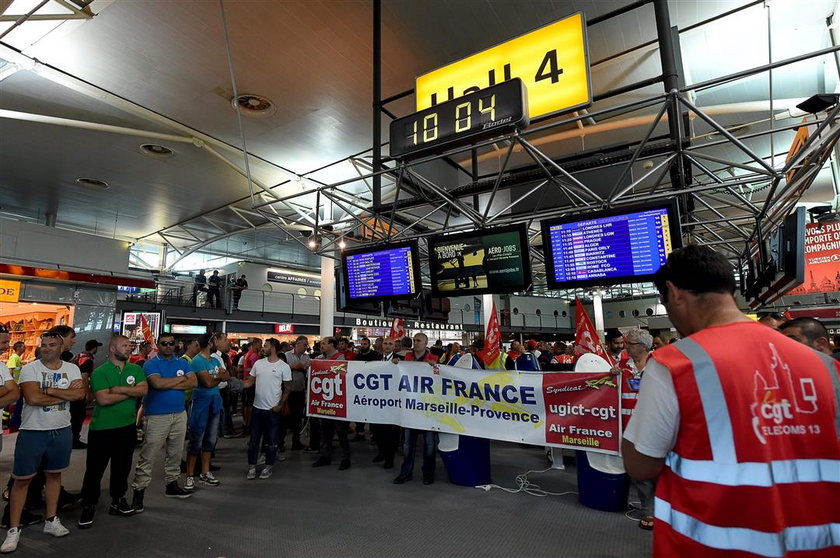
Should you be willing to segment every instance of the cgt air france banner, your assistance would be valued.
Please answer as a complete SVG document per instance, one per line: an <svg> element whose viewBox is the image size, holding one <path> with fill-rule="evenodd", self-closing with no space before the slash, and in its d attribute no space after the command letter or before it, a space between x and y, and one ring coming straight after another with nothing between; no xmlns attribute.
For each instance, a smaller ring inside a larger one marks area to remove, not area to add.
<svg viewBox="0 0 840 558"><path fill-rule="evenodd" d="M467 435L511 442L562 447L614 454L618 453L620 443L619 434L620 399L618 386L611 375L602 373L537 373L500 370L475 370L416 362L373 362L312 360L307 407L309 416L349 421L396 424L404 427Z"/></svg>

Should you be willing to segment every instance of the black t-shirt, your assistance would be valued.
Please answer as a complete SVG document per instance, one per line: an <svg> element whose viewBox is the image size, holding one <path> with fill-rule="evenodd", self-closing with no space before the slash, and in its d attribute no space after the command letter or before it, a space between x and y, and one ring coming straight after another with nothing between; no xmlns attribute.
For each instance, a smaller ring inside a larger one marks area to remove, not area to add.
<svg viewBox="0 0 840 558"><path fill-rule="evenodd" d="M206 275L199 275L195 277L195 284L198 285L204 285L207 283L207 279Z"/></svg>
<svg viewBox="0 0 840 558"><path fill-rule="evenodd" d="M61 361L70 362L74 359L74 355L71 351L67 350L61 353L60 357Z"/></svg>
<svg viewBox="0 0 840 558"><path fill-rule="evenodd" d="M221 277L217 275L213 276L211 276L208 280L208 285L212 288L219 288L221 283Z"/></svg>
<svg viewBox="0 0 840 558"><path fill-rule="evenodd" d="M240 278L239 280L238 278L235 284L236 287L240 287L242 289L246 289L248 288L248 284L246 279L244 279Z"/></svg>

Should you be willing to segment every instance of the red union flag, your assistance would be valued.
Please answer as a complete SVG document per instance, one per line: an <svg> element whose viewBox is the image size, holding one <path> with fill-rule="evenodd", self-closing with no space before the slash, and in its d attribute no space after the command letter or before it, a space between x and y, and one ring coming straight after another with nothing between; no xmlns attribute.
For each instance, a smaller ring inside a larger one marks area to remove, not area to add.
<svg viewBox="0 0 840 558"><path fill-rule="evenodd" d="M575 360L585 353L593 353L603 358L612 365L614 364L611 358L602 347L599 336L583 306L579 299L576 297L576 325L575 348Z"/></svg>
<svg viewBox="0 0 840 558"><path fill-rule="evenodd" d="M389 336L395 340L399 340L405 336L405 321L399 318L394 318L392 324Z"/></svg>
<svg viewBox="0 0 840 558"><path fill-rule="evenodd" d="M144 314L140 313L141 330L143 335L144 341L150 344L155 349L154 339L148 322Z"/></svg>
<svg viewBox="0 0 840 558"><path fill-rule="evenodd" d="M478 353L486 367L491 367L501 354L501 335L495 302L494 300L492 307L492 312L490 316L486 333L484 349Z"/></svg>

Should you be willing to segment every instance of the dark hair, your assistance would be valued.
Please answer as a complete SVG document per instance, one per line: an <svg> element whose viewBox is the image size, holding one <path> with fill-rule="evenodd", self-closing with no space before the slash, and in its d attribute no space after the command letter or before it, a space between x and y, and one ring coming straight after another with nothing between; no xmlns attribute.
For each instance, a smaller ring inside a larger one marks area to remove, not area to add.
<svg viewBox="0 0 840 558"><path fill-rule="evenodd" d="M208 347L213 339L214 334L204 334L196 338L199 344L199 348L202 350Z"/></svg>
<svg viewBox="0 0 840 558"><path fill-rule="evenodd" d="M25 343L22 341L18 341L13 344L13 350L17 350L18 347L21 346L25 347Z"/></svg>
<svg viewBox="0 0 840 558"><path fill-rule="evenodd" d="M360 342L363 341L367 341L370 345L370 339L366 336L364 336L360 338Z"/></svg>
<svg viewBox="0 0 840 558"><path fill-rule="evenodd" d="M59 335L64 338L71 336L75 336L75 331L72 327L65 325L57 325L48 330L48 332L55 333Z"/></svg>
<svg viewBox="0 0 840 558"><path fill-rule="evenodd" d="M623 335L618 328L610 328L605 331L605 340L608 342L614 339L621 338L623 337Z"/></svg>
<svg viewBox="0 0 840 558"><path fill-rule="evenodd" d="M172 338L174 341L174 334L165 332L162 332L158 337L158 341L159 341L164 338Z"/></svg>
<svg viewBox="0 0 840 558"><path fill-rule="evenodd" d="M695 294L715 293L724 294L734 294L736 285L732 267L727 259L707 246L695 245L691 244L681 249L676 250L669 255L667 261L654 275L654 283L660 294L663 302L667 302L667 288L666 281L670 281L678 288L690 291Z"/></svg>
<svg viewBox="0 0 840 558"><path fill-rule="evenodd" d="M272 346L275 350L276 353L279 354L282 352L280 348L280 343L277 339L273 338L269 338L265 340L264 344Z"/></svg>
<svg viewBox="0 0 840 558"><path fill-rule="evenodd" d="M405 348L412 348L413 344L413 343L411 339L407 337L403 337L400 341L400 345Z"/></svg>
<svg viewBox="0 0 840 558"><path fill-rule="evenodd" d="M829 339L829 334L823 323L818 319L810 317L801 317L787 321L779 326L779 330L783 332L786 329L793 327L799 328L802 334L812 343L816 342L820 337Z"/></svg>

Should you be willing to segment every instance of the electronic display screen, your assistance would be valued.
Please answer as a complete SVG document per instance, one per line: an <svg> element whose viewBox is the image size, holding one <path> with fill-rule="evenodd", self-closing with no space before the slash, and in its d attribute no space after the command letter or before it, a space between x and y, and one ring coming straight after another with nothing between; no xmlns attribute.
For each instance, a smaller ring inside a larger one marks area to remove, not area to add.
<svg viewBox="0 0 840 558"><path fill-rule="evenodd" d="M432 292L437 296L458 296L464 294L508 294L527 290L531 284L531 274L527 232L524 224L511 227L472 231L468 233L433 237L429 239L429 251Z"/></svg>
<svg viewBox="0 0 840 558"><path fill-rule="evenodd" d="M349 300L356 300L413 296L420 291L418 252L415 243L406 243L386 247L358 250L343 254L343 267L347 281L347 293Z"/></svg>
<svg viewBox="0 0 840 558"><path fill-rule="evenodd" d="M394 120L390 126L390 155L397 159L407 159L434 152L439 152L476 141L482 138L500 135L512 129L524 127L528 124L527 102L523 82L515 78L434 106L405 117Z"/></svg>
<svg viewBox="0 0 840 558"><path fill-rule="evenodd" d="M620 211L600 212L587 218L576 217L542 223L543 242L546 258L547 281L549 288L560 289L582 286L605 285L649 281L655 273L665 262L672 250L681 246L677 208L675 202L656 206L629 208Z"/></svg>

